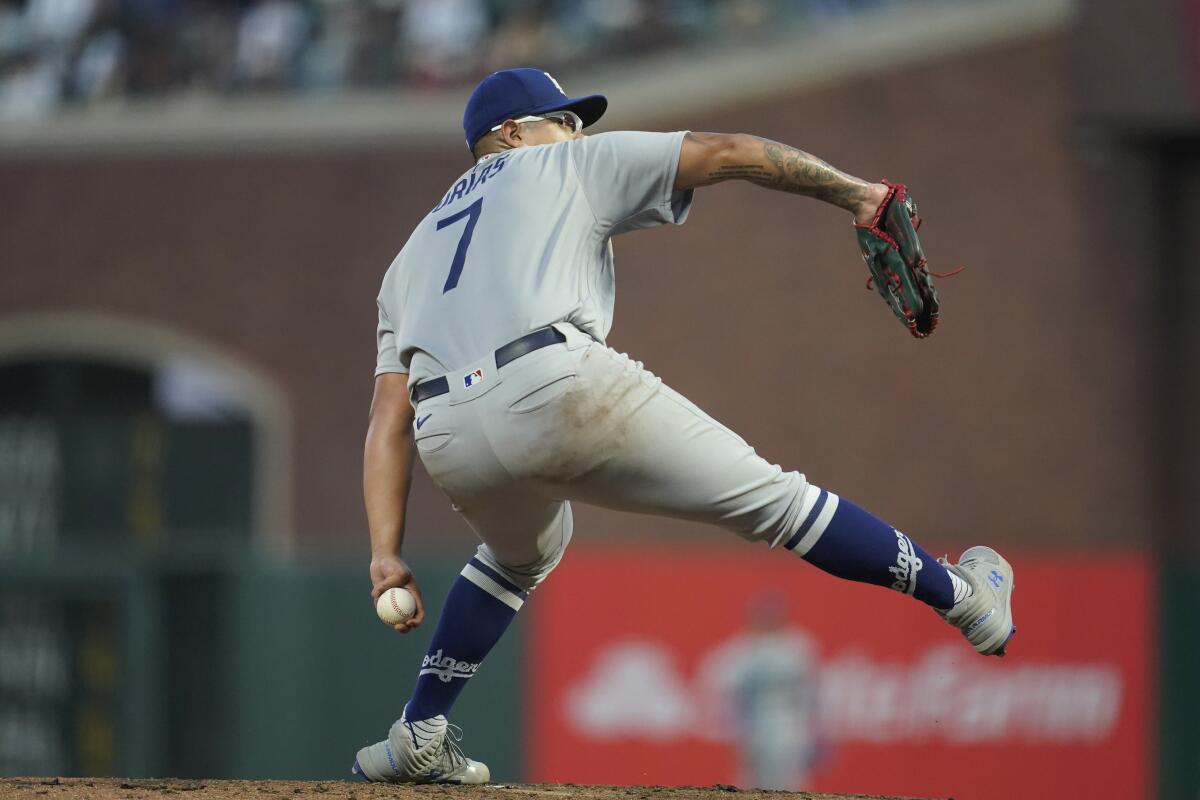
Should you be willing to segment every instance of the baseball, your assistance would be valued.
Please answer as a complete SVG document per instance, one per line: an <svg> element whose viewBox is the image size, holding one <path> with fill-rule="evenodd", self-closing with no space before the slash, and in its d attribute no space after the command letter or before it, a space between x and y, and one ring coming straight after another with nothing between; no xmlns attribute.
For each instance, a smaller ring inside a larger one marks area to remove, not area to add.
<svg viewBox="0 0 1200 800"><path fill-rule="evenodd" d="M379 597L376 606L378 616L384 622L390 625L394 625L408 620L416 611L416 601L412 594L403 588L390 588Z"/></svg>

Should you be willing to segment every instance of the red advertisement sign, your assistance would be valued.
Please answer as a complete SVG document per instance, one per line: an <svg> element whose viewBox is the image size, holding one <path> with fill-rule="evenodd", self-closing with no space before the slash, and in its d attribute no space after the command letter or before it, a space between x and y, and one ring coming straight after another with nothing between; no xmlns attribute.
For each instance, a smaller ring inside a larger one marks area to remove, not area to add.
<svg viewBox="0 0 1200 800"><path fill-rule="evenodd" d="M1151 791L1153 626L1151 571L1141 556L1005 554L1015 567L1014 615L1019 630L1005 659L981 657L952 629L919 603L889 590L836 580L786 554L748 547L701 550L676 548L575 549L534 597L529 668L528 779L553 782L686 785L729 784L828 791L1008 800L1014 797L1148 797Z"/></svg>

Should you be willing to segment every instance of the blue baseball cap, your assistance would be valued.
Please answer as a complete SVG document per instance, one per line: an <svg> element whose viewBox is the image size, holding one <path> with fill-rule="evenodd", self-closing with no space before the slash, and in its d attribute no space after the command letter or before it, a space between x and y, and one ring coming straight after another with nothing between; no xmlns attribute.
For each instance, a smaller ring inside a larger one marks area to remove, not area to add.
<svg viewBox="0 0 1200 800"><path fill-rule="evenodd" d="M514 68L496 72L483 79L471 94L464 111L463 126L468 148L473 150L475 144L492 128L506 120L568 109L579 115L586 127L597 121L607 109L607 99L602 94L571 98L564 93L556 80L543 70L531 68Z"/></svg>

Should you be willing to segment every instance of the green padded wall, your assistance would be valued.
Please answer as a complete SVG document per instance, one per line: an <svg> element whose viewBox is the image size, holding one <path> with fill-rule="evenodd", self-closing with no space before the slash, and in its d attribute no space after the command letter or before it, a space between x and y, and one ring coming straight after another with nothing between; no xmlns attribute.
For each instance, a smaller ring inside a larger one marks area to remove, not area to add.
<svg viewBox="0 0 1200 800"><path fill-rule="evenodd" d="M370 603L366 561L352 565L275 567L252 565L234 574L223 612L228 616L224 627L230 634L226 697L230 700L229 738L223 760L232 778L346 778L357 748L383 738L407 698L434 627L441 601L462 563L416 564L430 617L416 633L400 636L377 620ZM464 747L469 756L489 763L495 781L520 778L521 697L520 676L521 630L518 621L470 682L451 719L465 730Z"/></svg>
<svg viewBox="0 0 1200 800"><path fill-rule="evenodd" d="M1160 743L1161 764L1159 797L1163 800L1195 800L1200 797L1200 596L1196 593L1200 584L1200 563L1170 562L1163 566L1161 574L1160 655L1161 672Z"/></svg>
<svg viewBox="0 0 1200 800"><path fill-rule="evenodd" d="M0 559L0 646L10 658L36 659L48 677L11 686L0 680L0 711L19 708L27 721L45 720L49 753L0 752L0 774L31 774L324 779L347 778L357 748L383 737L407 698L447 588L465 560L415 563L432 618L417 632L401 637L376 619L368 596L367 563L276 563L227 552L160 557L130 549L86 550L74 548L50 558ZM451 720L464 728L467 753L489 764L497 781L521 778L521 626L519 619L467 688ZM25 652L21 642L37 643L39 636L62 647Z"/></svg>

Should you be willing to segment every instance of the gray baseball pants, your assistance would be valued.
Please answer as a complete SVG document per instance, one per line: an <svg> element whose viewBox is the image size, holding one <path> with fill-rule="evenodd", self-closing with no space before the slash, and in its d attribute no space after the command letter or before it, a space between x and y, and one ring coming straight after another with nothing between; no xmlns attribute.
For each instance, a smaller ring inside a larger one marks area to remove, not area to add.
<svg viewBox="0 0 1200 800"><path fill-rule="evenodd" d="M416 408L415 443L425 468L482 540L477 557L521 589L532 589L557 565L572 536L571 500L614 509L667 516L719 525L751 541L766 540L773 546L794 532L815 501L816 490L799 472L787 472L763 459L743 440L627 356L594 341L570 325L558 324L568 341L537 350L496 369L491 355L447 375L450 393L422 401Z"/></svg>

